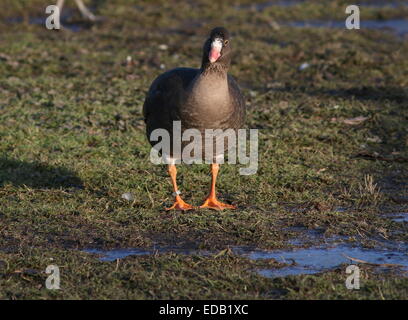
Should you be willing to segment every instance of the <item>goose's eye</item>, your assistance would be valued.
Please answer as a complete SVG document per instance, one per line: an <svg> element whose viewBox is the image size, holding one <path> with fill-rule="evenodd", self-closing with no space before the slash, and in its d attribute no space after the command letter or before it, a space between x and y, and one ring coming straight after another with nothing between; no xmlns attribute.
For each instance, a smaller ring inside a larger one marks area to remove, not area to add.
<svg viewBox="0 0 408 320"><path fill-rule="evenodd" d="M224 45L226 45L230 42L227 40L226 40L224 41Z"/></svg>

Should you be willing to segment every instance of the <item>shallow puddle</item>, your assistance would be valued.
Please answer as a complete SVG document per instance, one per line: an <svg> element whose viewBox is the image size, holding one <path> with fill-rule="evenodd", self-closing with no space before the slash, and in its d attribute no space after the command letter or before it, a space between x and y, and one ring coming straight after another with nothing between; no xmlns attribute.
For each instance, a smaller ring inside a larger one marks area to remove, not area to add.
<svg viewBox="0 0 408 320"><path fill-rule="evenodd" d="M62 19L61 23L63 28L67 29L74 32L78 32L84 29L80 24L70 23L68 23ZM46 27L46 18L40 17L30 17L28 21L29 24L36 25L40 25L44 26L45 29ZM22 18L20 17L16 17L18 18L12 18L6 19L7 22L11 24L20 24L24 22Z"/></svg>
<svg viewBox="0 0 408 320"><path fill-rule="evenodd" d="M247 4L236 5L235 8L239 10L246 10L261 11L267 8L274 6L280 6L287 7L299 4L305 2L305 0L277 0L273 1L269 1L257 3Z"/></svg>
<svg viewBox="0 0 408 320"><path fill-rule="evenodd" d="M395 8L408 5L407 2L401 1L390 1L376 0L374 1L361 3L357 2L356 4L359 6L365 7L380 8L388 7Z"/></svg>
<svg viewBox="0 0 408 320"><path fill-rule="evenodd" d="M233 6L238 10L245 10L262 11L270 7L277 6L288 7L304 3L307 1L305 0L277 0L273 1L267 1L249 4L244 4ZM353 3L361 7L384 8L388 7L395 8L402 6L406 6L408 4L403 2L395 1L371 1L373 2Z"/></svg>
<svg viewBox="0 0 408 320"><path fill-rule="evenodd" d="M390 217L393 221L401 223L406 222L408 222L408 213L404 212L400 213L396 213L390 214L387 216Z"/></svg>
<svg viewBox="0 0 408 320"><path fill-rule="evenodd" d="M394 32L395 33L400 36L403 36L408 33L408 20L400 19L392 19L388 20L360 20L360 29L376 29ZM294 27L305 27L328 28L345 28L345 21L296 21L288 24Z"/></svg>
<svg viewBox="0 0 408 320"><path fill-rule="evenodd" d="M270 269L256 270L260 275L273 278L291 275L312 274L332 270L345 263L356 264L352 259L358 259L366 263L378 265L378 267L389 267L393 265L399 266L404 271L408 271L408 245L401 242L383 242L381 248L372 248L368 249L353 245L341 242L339 237L325 239L324 244L307 248L296 248L285 250L269 250L255 249L244 247L230 247L233 253L252 260L265 259L273 259L281 263L287 264L287 267ZM97 254L101 261L113 261L117 259L122 259L128 256L147 255L170 253L189 255L199 255L204 256L218 253L216 252L196 249L177 247L155 247L153 248L139 248L109 250L89 249L83 250L88 253ZM289 241L298 245L301 243L298 239Z"/></svg>
<svg viewBox="0 0 408 320"><path fill-rule="evenodd" d="M403 269L408 271L408 258L406 245L400 244L400 248L388 249L365 249L346 244L341 244L333 247L323 246L315 247L291 250L263 251L259 250L244 254L243 255L251 259L273 259L279 262L292 265L278 269L266 269L257 271L262 275L268 277L284 277L289 275L308 274L312 274L334 269L344 263L355 264L351 258L358 259L371 264L384 265L400 265Z"/></svg>

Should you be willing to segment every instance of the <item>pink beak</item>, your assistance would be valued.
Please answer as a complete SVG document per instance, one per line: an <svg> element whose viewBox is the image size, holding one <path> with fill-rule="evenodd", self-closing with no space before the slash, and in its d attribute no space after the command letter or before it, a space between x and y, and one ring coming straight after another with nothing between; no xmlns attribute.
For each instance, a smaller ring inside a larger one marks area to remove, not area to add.
<svg viewBox="0 0 408 320"><path fill-rule="evenodd" d="M212 63L216 62L219 58L221 54L220 55L220 50L218 48L214 47L212 47L209 54L209 61Z"/></svg>

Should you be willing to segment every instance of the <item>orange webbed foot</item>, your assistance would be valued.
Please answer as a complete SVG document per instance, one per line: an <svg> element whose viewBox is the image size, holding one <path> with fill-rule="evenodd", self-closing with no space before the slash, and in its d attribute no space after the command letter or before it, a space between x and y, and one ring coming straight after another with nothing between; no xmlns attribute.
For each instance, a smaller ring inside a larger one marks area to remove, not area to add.
<svg viewBox="0 0 408 320"><path fill-rule="evenodd" d="M199 207L200 208L208 208L217 210L230 209L236 209L236 206L231 205L223 203L219 201L214 197L209 197L205 200L204 204Z"/></svg>
<svg viewBox="0 0 408 320"><path fill-rule="evenodd" d="M167 208L165 208L166 211L173 210L179 210L184 211L194 209L194 207L188 204L183 200L182 200L180 196L177 196L175 201L173 205L171 207Z"/></svg>

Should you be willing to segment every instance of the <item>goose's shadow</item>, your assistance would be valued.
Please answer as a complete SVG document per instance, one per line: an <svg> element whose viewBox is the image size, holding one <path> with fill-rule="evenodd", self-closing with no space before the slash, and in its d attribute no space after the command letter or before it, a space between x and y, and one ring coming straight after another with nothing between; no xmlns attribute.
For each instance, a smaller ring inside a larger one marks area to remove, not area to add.
<svg viewBox="0 0 408 320"><path fill-rule="evenodd" d="M80 178L72 171L66 168L58 166L52 166L44 163L36 162L28 162L6 158L0 158L0 187L10 183L14 186L25 186L33 188L49 189L66 188L76 188L83 189L83 184Z"/></svg>

